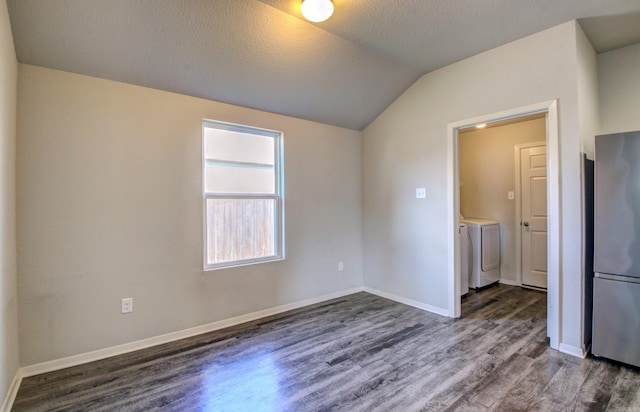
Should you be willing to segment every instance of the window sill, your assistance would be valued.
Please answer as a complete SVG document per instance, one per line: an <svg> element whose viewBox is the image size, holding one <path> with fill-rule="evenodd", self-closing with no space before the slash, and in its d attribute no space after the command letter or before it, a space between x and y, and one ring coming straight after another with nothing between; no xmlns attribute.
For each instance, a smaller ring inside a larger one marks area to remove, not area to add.
<svg viewBox="0 0 640 412"><path fill-rule="evenodd" d="M251 259L238 261L228 262L212 265L205 265L203 269L206 272L240 267L274 262L281 261L285 260L284 256L274 256L272 257L255 259Z"/></svg>

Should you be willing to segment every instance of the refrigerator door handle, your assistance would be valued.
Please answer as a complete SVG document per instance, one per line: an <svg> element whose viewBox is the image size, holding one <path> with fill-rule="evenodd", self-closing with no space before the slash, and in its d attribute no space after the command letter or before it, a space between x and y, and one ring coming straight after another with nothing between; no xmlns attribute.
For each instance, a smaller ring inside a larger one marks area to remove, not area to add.
<svg viewBox="0 0 640 412"><path fill-rule="evenodd" d="M596 272L594 276L596 278L600 279L604 279L622 282L640 284L640 278L638 277L625 276Z"/></svg>

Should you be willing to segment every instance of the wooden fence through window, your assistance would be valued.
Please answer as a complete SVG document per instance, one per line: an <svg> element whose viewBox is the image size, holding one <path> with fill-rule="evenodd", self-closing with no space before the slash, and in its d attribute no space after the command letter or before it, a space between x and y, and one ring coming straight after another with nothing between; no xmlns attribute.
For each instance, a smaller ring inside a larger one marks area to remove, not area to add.
<svg viewBox="0 0 640 412"><path fill-rule="evenodd" d="M271 256L275 255L274 241L275 203L275 199L227 199L209 198L206 202L207 207L208 233L207 231L209 249L207 253L208 264L212 264Z"/></svg>

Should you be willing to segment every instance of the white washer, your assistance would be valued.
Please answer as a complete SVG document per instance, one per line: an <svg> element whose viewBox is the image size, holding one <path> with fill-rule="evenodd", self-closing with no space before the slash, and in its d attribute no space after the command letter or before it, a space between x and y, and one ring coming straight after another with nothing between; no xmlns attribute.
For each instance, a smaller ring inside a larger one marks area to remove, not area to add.
<svg viewBox="0 0 640 412"><path fill-rule="evenodd" d="M471 239L471 259L469 285L472 288L481 288L499 281L500 277L500 237L499 222L493 220L478 218L467 218L462 222L467 225L470 239Z"/></svg>
<svg viewBox="0 0 640 412"><path fill-rule="evenodd" d="M470 254L469 256L470 248L470 241L467 224L461 222L459 227L460 251L460 295L462 296L466 295L469 291L469 274Z"/></svg>

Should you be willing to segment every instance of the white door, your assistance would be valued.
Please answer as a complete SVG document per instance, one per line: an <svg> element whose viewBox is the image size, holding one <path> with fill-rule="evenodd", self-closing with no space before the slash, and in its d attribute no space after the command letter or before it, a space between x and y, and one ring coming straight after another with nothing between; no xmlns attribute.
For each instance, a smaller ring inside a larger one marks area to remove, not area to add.
<svg viewBox="0 0 640 412"><path fill-rule="evenodd" d="M521 235L522 277L522 284L539 288L547 289L547 185L546 146L535 146L521 149L520 169L521 189L521 223L520 227Z"/></svg>

